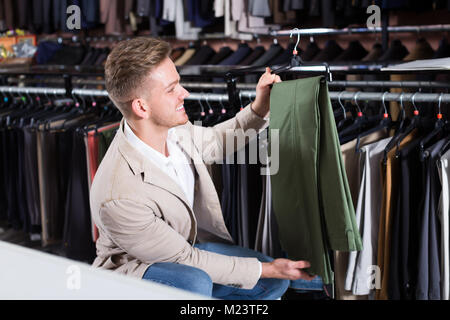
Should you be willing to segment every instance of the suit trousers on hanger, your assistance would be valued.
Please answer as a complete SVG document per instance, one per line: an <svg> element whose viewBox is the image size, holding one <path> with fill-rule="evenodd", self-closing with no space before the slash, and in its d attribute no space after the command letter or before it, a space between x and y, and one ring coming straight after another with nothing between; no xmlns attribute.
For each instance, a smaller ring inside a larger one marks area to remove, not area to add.
<svg viewBox="0 0 450 320"><path fill-rule="evenodd" d="M68 258L92 263L95 257L95 244L92 240L91 228L92 226L90 214L89 199L89 192L87 179L86 151L84 143L84 139L81 134L74 132L72 138L73 139L71 157L70 161L71 169L68 180L67 199L65 211L64 228L63 238L65 251Z"/></svg>
<svg viewBox="0 0 450 320"><path fill-rule="evenodd" d="M30 217L30 222L32 227L40 227L36 230L39 230L41 225L40 203L39 192L39 184L37 166L37 144L36 131L29 127L23 129L25 149L24 147L25 175L25 187L27 202L27 210Z"/></svg>
<svg viewBox="0 0 450 320"><path fill-rule="evenodd" d="M355 220L355 214L341 154L337 131L326 84L321 82L322 76L303 79L281 82L273 85L270 100L271 115L270 134L275 129L279 130L279 171L271 177L274 210L278 222L280 241L289 258L310 261L311 265L308 272L319 275L325 284L334 282L329 253L330 250L352 251L362 249L361 239Z"/></svg>

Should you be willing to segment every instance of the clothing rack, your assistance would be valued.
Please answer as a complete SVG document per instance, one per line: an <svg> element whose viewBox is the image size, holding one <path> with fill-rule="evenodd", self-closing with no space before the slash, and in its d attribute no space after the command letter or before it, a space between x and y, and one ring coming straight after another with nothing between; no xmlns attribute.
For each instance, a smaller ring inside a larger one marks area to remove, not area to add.
<svg viewBox="0 0 450 320"><path fill-rule="evenodd" d="M312 36L321 35L356 34L379 33L383 32L382 27L376 27L374 28L345 28L341 29L325 28L315 28L291 30L287 30L271 31L270 34L275 37L282 36L290 36L291 34L295 35L299 34ZM439 32L450 31L450 24L441 24L439 25L433 25L411 26L388 26L386 30L390 33L401 33L414 32L418 33L425 32Z"/></svg>
<svg viewBox="0 0 450 320"><path fill-rule="evenodd" d="M446 82L432 81L333 81L328 83L328 87L340 87L363 88L450 88L450 83ZM12 83L37 84L41 83L52 84L65 84L64 80L60 78L34 79L23 79L11 77L12 78L8 78L8 83L14 84ZM185 88L194 89L225 89L227 88L226 84L220 83L196 82L183 82L179 83ZM105 85L104 80L80 79L72 79L72 85ZM252 83L248 84L240 83L235 87L242 90L255 90L257 83Z"/></svg>
<svg viewBox="0 0 450 320"><path fill-rule="evenodd" d="M328 83L328 87L345 87L376 88L422 88L450 88L450 83L446 82L430 81L333 81ZM213 83L189 82L183 82L179 83L185 88L198 89L226 89L226 84L217 83ZM245 84L241 83L236 85L237 89L246 89L251 90L256 88L256 83L250 84Z"/></svg>
<svg viewBox="0 0 450 320"><path fill-rule="evenodd" d="M382 101L384 98L384 101L411 102L414 96L414 103L425 102L438 102L440 98L442 103L450 103L450 93L423 93L419 92L411 93L369 92L329 91L330 100L349 100ZM65 89L59 88L18 87L8 86L0 86L0 92L4 93L31 94L58 95L66 95ZM206 93L192 93L184 100L193 100L228 102L228 94ZM70 95L97 97L107 97L109 93L105 90L89 89L73 89ZM241 101L246 98L253 99L256 97L256 91L252 90L241 90L238 95Z"/></svg>
<svg viewBox="0 0 450 320"><path fill-rule="evenodd" d="M70 41L73 43L80 43L84 42L88 43L92 42L94 43L99 42L113 42L125 40L129 40L138 36L133 35L97 35L83 36L75 35L70 37L66 36L66 37L61 36L57 37L43 37L38 40L39 44L42 41L54 41L61 44L65 41ZM198 41L215 40L221 40L226 37L224 33L208 33L200 35L195 39L177 39L176 36L166 36L162 35L157 37L165 40L176 40L194 42ZM148 37L152 35L139 35L139 37ZM257 38L261 35L254 34L253 38ZM242 40L240 39L235 39L230 37L230 39L237 40Z"/></svg>

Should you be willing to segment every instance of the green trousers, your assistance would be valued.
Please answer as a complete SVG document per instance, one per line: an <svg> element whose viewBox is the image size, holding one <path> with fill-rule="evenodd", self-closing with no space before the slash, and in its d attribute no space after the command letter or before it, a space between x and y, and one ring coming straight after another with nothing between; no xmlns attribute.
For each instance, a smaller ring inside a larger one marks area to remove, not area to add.
<svg viewBox="0 0 450 320"><path fill-rule="evenodd" d="M362 249L361 237L355 221L355 214L341 153L338 136L326 82L322 82L321 76L282 82L273 85L270 98L270 130L279 129L279 171L271 176L272 196L273 206L279 229L279 236L282 248L291 260L308 260L312 266L306 271L320 276L325 284L333 283L333 273L330 261L330 250L353 251Z"/></svg>

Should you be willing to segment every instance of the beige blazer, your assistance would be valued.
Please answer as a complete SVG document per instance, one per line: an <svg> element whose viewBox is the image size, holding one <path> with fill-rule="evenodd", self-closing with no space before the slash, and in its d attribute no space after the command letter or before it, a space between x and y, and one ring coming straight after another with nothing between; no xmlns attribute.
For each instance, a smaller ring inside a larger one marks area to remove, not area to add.
<svg viewBox="0 0 450 320"><path fill-rule="evenodd" d="M96 243L97 253L93 266L141 278L150 264L158 262L169 262L183 264L199 268L208 273L214 283L249 289L253 288L259 279L259 263L256 258L231 257L202 250L193 247L194 242L215 242L232 243L232 239L225 225L218 196L206 165L222 159L226 155L242 147L262 129L268 125L268 121L256 115L248 105L234 117L213 127L196 126L189 122L184 125L176 127L177 142L190 158L195 172L194 206L191 208L183 191L174 181L130 144L123 133L123 120L118 131L97 171L90 190L90 199L92 219L99 229L99 237ZM234 134L237 138L237 145L231 150L224 147L226 134Z"/></svg>

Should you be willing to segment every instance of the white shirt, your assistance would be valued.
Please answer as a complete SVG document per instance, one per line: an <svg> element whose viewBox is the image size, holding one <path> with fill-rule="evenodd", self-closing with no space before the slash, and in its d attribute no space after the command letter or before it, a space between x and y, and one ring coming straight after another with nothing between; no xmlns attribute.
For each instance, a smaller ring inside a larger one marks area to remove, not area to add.
<svg viewBox="0 0 450 320"><path fill-rule="evenodd" d="M185 194L191 208L193 208L195 179L193 169L187 156L181 148L177 145L175 129L169 129L168 136L166 141L169 154L168 158L145 143L135 135L124 119L124 133L129 142L148 159L151 161L165 173L178 185Z"/></svg>

